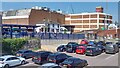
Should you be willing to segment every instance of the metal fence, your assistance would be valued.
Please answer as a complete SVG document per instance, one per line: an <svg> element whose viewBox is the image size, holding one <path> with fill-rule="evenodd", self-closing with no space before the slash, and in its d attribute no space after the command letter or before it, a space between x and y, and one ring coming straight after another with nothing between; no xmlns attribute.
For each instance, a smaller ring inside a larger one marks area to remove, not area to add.
<svg viewBox="0 0 120 68"><path fill-rule="evenodd" d="M85 38L85 34L68 34L56 33L39 33L40 38L43 39L84 39Z"/></svg>

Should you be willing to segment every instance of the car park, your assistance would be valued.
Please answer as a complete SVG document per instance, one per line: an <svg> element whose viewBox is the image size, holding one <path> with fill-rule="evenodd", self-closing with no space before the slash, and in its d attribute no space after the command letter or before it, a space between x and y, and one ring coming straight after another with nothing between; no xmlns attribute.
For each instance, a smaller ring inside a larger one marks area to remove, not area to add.
<svg viewBox="0 0 120 68"><path fill-rule="evenodd" d="M18 65L22 65L26 63L25 59L24 58L11 55L3 55L5 56L1 56L0 59L0 67L3 68L7 68L12 67Z"/></svg>
<svg viewBox="0 0 120 68"><path fill-rule="evenodd" d="M85 44L80 44L80 45L76 47L76 54L85 54L87 45Z"/></svg>
<svg viewBox="0 0 120 68"><path fill-rule="evenodd" d="M86 56L91 55L89 56L94 56L98 55L102 53L102 50L100 48L92 46L90 46L86 48L86 53L85 54Z"/></svg>
<svg viewBox="0 0 120 68"><path fill-rule="evenodd" d="M81 40L80 44L88 44L88 41L84 39L85 40Z"/></svg>
<svg viewBox="0 0 120 68"><path fill-rule="evenodd" d="M76 48L78 45L78 43L74 42L69 42L66 46L66 52L71 53L75 53Z"/></svg>
<svg viewBox="0 0 120 68"><path fill-rule="evenodd" d="M105 49L106 48L105 52L108 53L114 53L114 54L118 52L119 52L119 49L118 45L117 45L113 43L106 44L106 45Z"/></svg>
<svg viewBox="0 0 120 68"><path fill-rule="evenodd" d="M46 63L44 64L37 68L61 68L58 64L54 63Z"/></svg>
<svg viewBox="0 0 120 68"><path fill-rule="evenodd" d="M20 50L15 54L18 56L25 58L32 58L34 55L36 53L31 50Z"/></svg>
<svg viewBox="0 0 120 68"><path fill-rule="evenodd" d="M58 52L65 52L66 50L66 45L60 45L57 49Z"/></svg>
<svg viewBox="0 0 120 68"><path fill-rule="evenodd" d="M47 58L51 53L52 55L52 52L46 51L41 51L37 52L32 58L32 61L37 64L47 63L45 62L47 62Z"/></svg>
<svg viewBox="0 0 120 68"><path fill-rule="evenodd" d="M49 63L50 62L57 63L58 64L62 62L69 57L71 56L69 56L64 53L52 53L54 54L50 54L47 59Z"/></svg>
<svg viewBox="0 0 120 68"><path fill-rule="evenodd" d="M65 60L61 63L60 62L60 66L64 68L64 67L69 68L82 68L88 65L87 61L79 58L71 57Z"/></svg>

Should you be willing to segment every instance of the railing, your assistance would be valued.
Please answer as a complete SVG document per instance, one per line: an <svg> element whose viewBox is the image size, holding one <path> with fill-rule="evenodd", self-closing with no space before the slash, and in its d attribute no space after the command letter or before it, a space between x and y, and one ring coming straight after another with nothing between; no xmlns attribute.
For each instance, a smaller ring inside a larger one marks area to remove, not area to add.
<svg viewBox="0 0 120 68"><path fill-rule="evenodd" d="M56 33L40 33L38 34L41 39L84 39L85 38L85 34L68 34Z"/></svg>

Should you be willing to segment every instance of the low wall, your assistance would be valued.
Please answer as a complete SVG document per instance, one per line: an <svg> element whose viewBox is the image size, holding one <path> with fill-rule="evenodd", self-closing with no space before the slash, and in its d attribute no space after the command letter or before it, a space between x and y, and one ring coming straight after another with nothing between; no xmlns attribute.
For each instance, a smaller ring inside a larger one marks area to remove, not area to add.
<svg viewBox="0 0 120 68"><path fill-rule="evenodd" d="M67 44L69 42L77 42L78 43L82 40L80 39L68 40L61 40L63 39L59 40L53 39L49 40L50 39L46 40L41 40L41 49L44 50L55 52L56 52L56 48L61 44Z"/></svg>

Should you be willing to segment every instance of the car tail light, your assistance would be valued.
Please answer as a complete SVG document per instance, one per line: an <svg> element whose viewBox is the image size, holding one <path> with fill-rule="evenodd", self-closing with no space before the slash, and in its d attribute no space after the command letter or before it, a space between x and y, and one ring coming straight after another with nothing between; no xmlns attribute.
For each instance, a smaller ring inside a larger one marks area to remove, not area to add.
<svg viewBox="0 0 120 68"><path fill-rule="evenodd" d="M72 65L68 64L68 68L72 67L70 66Z"/></svg>
<svg viewBox="0 0 120 68"><path fill-rule="evenodd" d="M54 64L56 61L57 60L53 60Z"/></svg>
<svg viewBox="0 0 120 68"><path fill-rule="evenodd" d="M41 60L41 58L38 58L38 60Z"/></svg>
<svg viewBox="0 0 120 68"><path fill-rule="evenodd" d="M32 56L33 59L35 56Z"/></svg>
<svg viewBox="0 0 120 68"><path fill-rule="evenodd" d="M4 62L0 62L0 64L4 64Z"/></svg>
<svg viewBox="0 0 120 68"><path fill-rule="evenodd" d="M19 56L22 56L24 54L19 54Z"/></svg>

